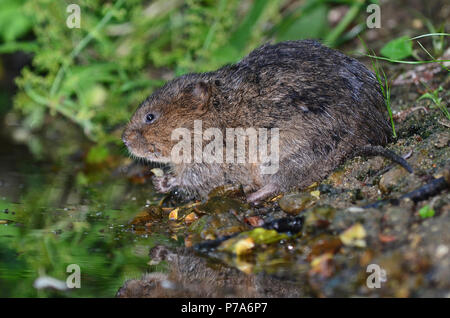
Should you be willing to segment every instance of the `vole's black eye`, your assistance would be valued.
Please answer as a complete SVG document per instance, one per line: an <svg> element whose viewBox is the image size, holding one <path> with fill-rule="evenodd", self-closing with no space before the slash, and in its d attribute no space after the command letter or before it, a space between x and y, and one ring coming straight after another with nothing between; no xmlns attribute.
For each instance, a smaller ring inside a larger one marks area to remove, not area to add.
<svg viewBox="0 0 450 318"><path fill-rule="evenodd" d="M154 122L155 118L155 115L151 113L150 113L146 115L145 120L146 123L150 123Z"/></svg>

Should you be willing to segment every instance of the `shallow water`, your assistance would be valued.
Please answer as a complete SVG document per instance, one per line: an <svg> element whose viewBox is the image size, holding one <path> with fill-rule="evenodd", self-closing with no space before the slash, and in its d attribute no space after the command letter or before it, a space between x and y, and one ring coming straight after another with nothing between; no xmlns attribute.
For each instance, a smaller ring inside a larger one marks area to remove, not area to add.
<svg viewBox="0 0 450 318"><path fill-rule="evenodd" d="M73 297L112 297L127 278L139 278L142 273L152 269L149 264L148 249L158 243L177 244L162 234L150 234L138 235L131 230L128 222L147 204L152 204L148 199L148 188L132 186L124 177L111 177L85 187L80 179L76 162L61 166L35 161L26 149L2 140L0 154L0 297L43 297L50 296ZM68 264L79 264L81 273L80 279L81 287L63 291L49 288L37 289L33 286L39 277L52 277L64 283L72 272L66 273Z"/></svg>

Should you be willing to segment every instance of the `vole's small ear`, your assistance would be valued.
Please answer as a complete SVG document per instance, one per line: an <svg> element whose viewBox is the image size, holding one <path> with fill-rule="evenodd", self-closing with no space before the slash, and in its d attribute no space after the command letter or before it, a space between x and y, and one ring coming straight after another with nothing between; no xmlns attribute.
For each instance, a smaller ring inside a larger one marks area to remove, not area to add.
<svg viewBox="0 0 450 318"><path fill-rule="evenodd" d="M195 98L201 101L207 102L209 100L210 92L210 88L208 84L208 83L201 81L199 82L197 82L194 87L192 93Z"/></svg>
<svg viewBox="0 0 450 318"><path fill-rule="evenodd" d="M199 81L189 87L188 91L189 95L191 95L192 98L194 103L193 107L201 111L206 111L208 107L208 103L210 98L211 92L210 86L207 82L201 81Z"/></svg>

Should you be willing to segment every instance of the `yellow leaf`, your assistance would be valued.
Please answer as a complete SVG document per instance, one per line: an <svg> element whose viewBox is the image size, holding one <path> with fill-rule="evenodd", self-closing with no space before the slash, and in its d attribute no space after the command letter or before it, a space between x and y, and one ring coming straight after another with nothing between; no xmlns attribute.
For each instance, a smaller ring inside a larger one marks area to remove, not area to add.
<svg viewBox="0 0 450 318"><path fill-rule="evenodd" d="M329 260L333 258L333 254L331 253L325 253L321 255L317 257L316 257L312 260L310 264L313 269L317 269L318 265L319 267L322 262Z"/></svg>
<svg viewBox="0 0 450 318"><path fill-rule="evenodd" d="M174 221L178 219L178 214L179 208L177 208L173 210L169 213L169 220Z"/></svg>
<svg viewBox="0 0 450 318"><path fill-rule="evenodd" d="M236 267L241 271L247 274L251 274L253 271L253 269L254 265L250 263L245 261L238 257L236 260Z"/></svg>
<svg viewBox="0 0 450 318"><path fill-rule="evenodd" d="M241 240L236 243L234 247L234 251L236 255L241 255L246 253L250 250L255 246L255 244L252 238L249 237Z"/></svg>
<svg viewBox="0 0 450 318"><path fill-rule="evenodd" d="M364 228L360 223L356 223L356 224L352 226L346 230L342 233L339 236L343 244L349 246L365 247L366 245L365 239L366 235L366 232Z"/></svg>
<svg viewBox="0 0 450 318"><path fill-rule="evenodd" d="M317 184L319 183L315 182L313 183L307 187L307 189L311 189L316 187L319 185Z"/></svg>
<svg viewBox="0 0 450 318"><path fill-rule="evenodd" d="M311 196L316 197L314 198L320 199L320 191L318 190L314 190L316 191L312 191L310 192Z"/></svg>
<svg viewBox="0 0 450 318"><path fill-rule="evenodd" d="M185 217L185 222L187 223L191 223L197 219L197 215L193 212L189 214Z"/></svg>

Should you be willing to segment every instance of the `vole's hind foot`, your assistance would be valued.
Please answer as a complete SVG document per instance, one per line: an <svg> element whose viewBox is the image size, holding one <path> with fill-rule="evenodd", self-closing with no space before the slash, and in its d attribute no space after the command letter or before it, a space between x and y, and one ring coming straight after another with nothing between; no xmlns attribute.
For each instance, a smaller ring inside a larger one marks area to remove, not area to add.
<svg viewBox="0 0 450 318"><path fill-rule="evenodd" d="M269 183L260 189L255 192L254 192L247 196L247 201L256 205L260 204L263 200L271 196L276 194L279 190L278 186L272 183Z"/></svg>
<svg viewBox="0 0 450 318"><path fill-rule="evenodd" d="M399 164L410 173L413 173L413 169L411 167L404 158L389 150L384 148L381 146L365 145L359 149L358 148L354 154L355 155L379 155L389 159Z"/></svg>
<svg viewBox="0 0 450 318"><path fill-rule="evenodd" d="M165 175L166 176L157 177L153 177L152 181L155 189L159 192L161 193L165 193L169 192L175 188L178 184L176 183L176 179L173 177Z"/></svg>

